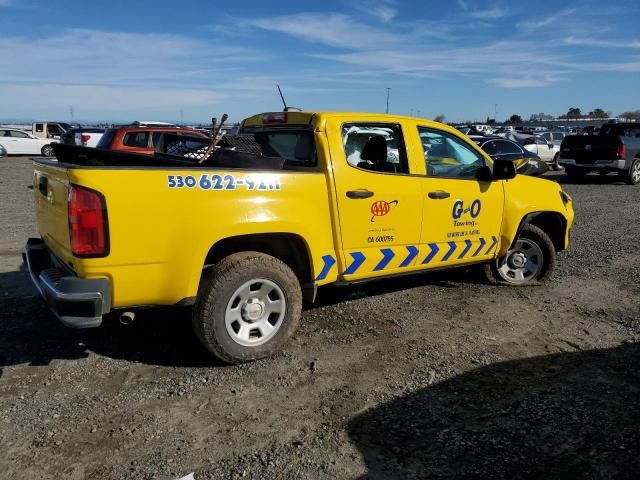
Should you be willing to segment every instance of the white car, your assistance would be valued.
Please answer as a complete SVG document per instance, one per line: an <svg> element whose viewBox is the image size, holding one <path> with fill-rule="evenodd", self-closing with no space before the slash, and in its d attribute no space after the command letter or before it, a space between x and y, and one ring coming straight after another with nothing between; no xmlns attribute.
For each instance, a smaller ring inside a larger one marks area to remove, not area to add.
<svg viewBox="0 0 640 480"><path fill-rule="evenodd" d="M35 155L54 156L54 151L50 144L58 142L50 139L39 138L29 133L16 129L0 127L0 142L4 147L8 155Z"/></svg>
<svg viewBox="0 0 640 480"><path fill-rule="evenodd" d="M535 143L526 143L523 147L529 151L537 154L540 159L544 161L555 169L558 169L558 161L560 148L559 145L546 141L543 137L537 135L534 137Z"/></svg>

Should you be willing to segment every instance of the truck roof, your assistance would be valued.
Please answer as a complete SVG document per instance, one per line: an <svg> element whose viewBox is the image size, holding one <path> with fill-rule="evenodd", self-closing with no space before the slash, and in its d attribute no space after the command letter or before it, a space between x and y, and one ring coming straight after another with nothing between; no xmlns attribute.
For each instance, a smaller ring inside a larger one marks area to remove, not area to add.
<svg viewBox="0 0 640 480"><path fill-rule="evenodd" d="M420 123L427 126L431 125L451 131L459 135L460 132L453 128L435 121L414 117L392 114L368 112L346 112L324 111L313 112L301 111L280 111L278 112L265 112L250 116L241 122L241 128L262 127L269 126L273 127L282 126L304 126L316 129L323 129L327 119L332 117L347 118L351 121L358 121L360 116L365 121L370 121L372 117L381 122L388 122L392 123L401 120L406 120Z"/></svg>

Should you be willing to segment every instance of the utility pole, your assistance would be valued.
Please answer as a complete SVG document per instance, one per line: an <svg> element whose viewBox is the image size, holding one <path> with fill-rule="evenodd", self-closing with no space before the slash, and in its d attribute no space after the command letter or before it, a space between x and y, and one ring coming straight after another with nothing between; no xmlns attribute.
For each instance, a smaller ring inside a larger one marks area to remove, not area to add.
<svg viewBox="0 0 640 480"><path fill-rule="evenodd" d="M71 104L69 108L70 110L70 118L72 125L74 121L74 110L72 105Z"/></svg>
<svg viewBox="0 0 640 480"><path fill-rule="evenodd" d="M497 104L498 103L494 104L494 121L497 122Z"/></svg>
<svg viewBox="0 0 640 480"><path fill-rule="evenodd" d="M181 108L180 113L180 122L181 124L185 123L183 121L184 114L183 116L183 111Z"/></svg>
<svg viewBox="0 0 640 480"><path fill-rule="evenodd" d="M387 92L386 107L386 112L388 115L389 111L389 102L390 92L391 88L390 87L386 87Z"/></svg>

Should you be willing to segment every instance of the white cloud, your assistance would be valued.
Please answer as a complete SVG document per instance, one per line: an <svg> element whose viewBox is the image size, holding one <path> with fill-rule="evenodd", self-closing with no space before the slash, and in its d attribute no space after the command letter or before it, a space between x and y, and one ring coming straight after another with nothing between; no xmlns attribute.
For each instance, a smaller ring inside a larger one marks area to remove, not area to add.
<svg viewBox="0 0 640 480"><path fill-rule="evenodd" d="M210 105L218 103L223 96L220 92L214 92L207 90L142 87L115 87L91 85L64 85L43 83L36 85L24 85L6 84L2 85L3 94L0 100L0 109L15 110L33 109L40 105L45 105L49 108L61 108L66 109L70 105L81 106L82 109L90 111L100 110L112 112L124 111L132 109L140 110L185 107L205 104Z"/></svg>
<svg viewBox="0 0 640 480"><path fill-rule="evenodd" d="M486 82L499 87L512 89L529 88L536 88L549 86L557 83L560 79L551 75L545 75L541 77L528 77L496 78L487 80Z"/></svg>
<svg viewBox="0 0 640 480"><path fill-rule="evenodd" d="M580 37L569 36L562 42L566 45L575 46L588 46L608 48L626 48L635 49L640 48L640 41L636 40L624 41L613 41L594 38Z"/></svg>
<svg viewBox="0 0 640 480"><path fill-rule="evenodd" d="M14 0L0 0L0 7L3 7L8 6L13 3L14 3Z"/></svg>
<svg viewBox="0 0 640 480"><path fill-rule="evenodd" d="M248 49L224 45L214 46L182 36L162 34L145 34L114 32L84 29L69 29L48 37L41 38L25 37L0 37L3 53L0 57L0 80L7 82L32 82L44 76L53 83L120 85L174 85L182 87L189 85L210 85L212 77L237 68L239 64L263 58L262 54Z"/></svg>
<svg viewBox="0 0 640 480"><path fill-rule="evenodd" d="M397 16L397 10L395 0L359 0L354 3L354 7L360 12L371 16L385 23L389 22Z"/></svg>
<svg viewBox="0 0 640 480"><path fill-rule="evenodd" d="M467 1L463 0L457 0L458 5L459 5L462 10L467 11L469 7Z"/></svg>
<svg viewBox="0 0 640 480"><path fill-rule="evenodd" d="M555 14L551 13L547 16L540 16L536 19L519 22L517 26L522 29L529 32L540 30L556 24L565 18L576 14L576 9L572 8L562 10Z"/></svg>
<svg viewBox="0 0 640 480"><path fill-rule="evenodd" d="M494 7L494 8L469 12L466 14L470 17L483 20L497 19L505 17L509 15L509 11L503 7Z"/></svg>
<svg viewBox="0 0 640 480"><path fill-rule="evenodd" d="M314 43L343 48L364 48L373 44L394 44L400 42L401 38L387 31L358 22L348 15L332 13L328 14L302 13L289 15L240 21L239 25L257 28L269 31L282 33Z"/></svg>

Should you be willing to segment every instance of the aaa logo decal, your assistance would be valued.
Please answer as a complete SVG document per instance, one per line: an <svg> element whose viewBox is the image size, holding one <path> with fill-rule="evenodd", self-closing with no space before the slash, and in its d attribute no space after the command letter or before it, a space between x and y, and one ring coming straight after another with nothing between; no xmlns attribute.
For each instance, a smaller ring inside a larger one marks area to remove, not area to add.
<svg viewBox="0 0 640 480"><path fill-rule="evenodd" d="M394 208L399 204L398 200L394 200L390 202L380 200L373 203L370 208L372 216L370 221L373 222L376 217L385 216Z"/></svg>

